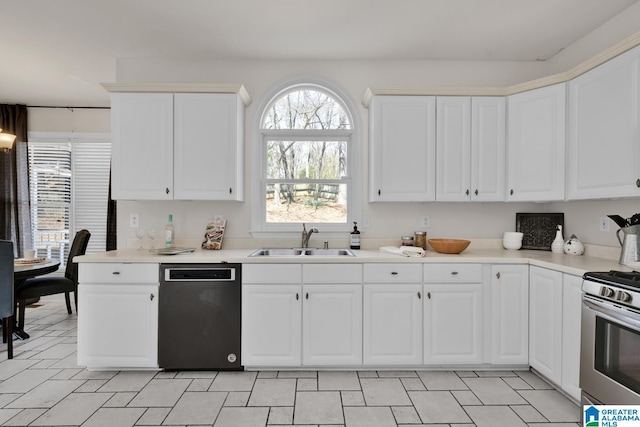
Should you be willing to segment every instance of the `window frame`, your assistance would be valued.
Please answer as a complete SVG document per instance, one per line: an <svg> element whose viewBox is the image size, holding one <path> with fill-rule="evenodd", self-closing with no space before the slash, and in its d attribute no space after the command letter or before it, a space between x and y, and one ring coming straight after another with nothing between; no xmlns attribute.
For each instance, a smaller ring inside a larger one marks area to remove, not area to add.
<svg viewBox="0 0 640 427"><path fill-rule="evenodd" d="M106 143L111 144L111 137L110 133L90 133L56 132L28 132L28 144L45 144L49 143L60 144L70 144L71 154L71 179L69 215L69 242L65 250L64 259L61 260L63 267L66 262L66 258L72 242L74 234L81 229L76 219L77 207L75 201L78 196L76 186L74 183L74 165L77 161L77 150L74 150L74 145L82 144L101 143ZM91 243L86 252L104 251L104 249L93 249ZM92 232L95 242L98 233ZM35 220L31 226L35 229L36 225ZM108 201L105 201L106 208Z"/></svg>
<svg viewBox="0 0 640 427"><path fill-rule="evenodd" d="M344 237L353 227L354 220L360 223L362 194L361 164L363 160L361 156L360 126L354 105L348 97L333 84L315 79L306 78L286 82L280 85L267 94L257 110L255 125L255 147L253 154L252 197L257 208L251 210L251 234L257 238L298 236L302 228L302 223L266 223L266 193L267 183L275 180L266 178L267 162L267 140L287 140L314 141L334 140L347 141L347 163L346 168L347 176L334 180L296 179L296 183L306 183L339 182L347 185L347 218L345 223L305 223L307 227L317 227L325 237ZM305 89L310 89L323 92L332 97L339 103L349 118L351 129L334 129L328 130L308 129L263 129L262 125L266 114L274 103L287 93Z"/></svg>

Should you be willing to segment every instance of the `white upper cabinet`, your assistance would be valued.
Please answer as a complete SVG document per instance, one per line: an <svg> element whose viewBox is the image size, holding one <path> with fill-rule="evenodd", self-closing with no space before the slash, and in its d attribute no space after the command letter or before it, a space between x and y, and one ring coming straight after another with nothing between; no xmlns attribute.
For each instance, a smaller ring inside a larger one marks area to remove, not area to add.
<svg viewBox="0 0 640 427"><path fill-rule="evenodd" d="M565 147L565 113L566 85L562 83L509 96L508 101L507 183L507 201L548 201L564 199Z"/></svg>
<svg viewBox="0 0 640 427"><path fill-rule="evenodd" d="M505 97L437 97L437 140L436 147L437 159L436 200L441 201L504 201L505 187Z"/></svg>
<svg viewBox="0 0 640 427"><path fill-rule="evenodd" d="M244 124L244 106L251 101L241 85L234 93L150 93L153 89L169 92L171 88L162 86L154 87L143 86L138 93L135 85L104 85L112 94L112 136L113 198L129 200L243 200ZM178 92L182 88L191 91L196 90L188 85L177 85L174 89ZM204 85L202 91L215 90Z"/></svg>
<svg viewBox="0 0 640 427"><path fill-rule="evenodd" d="M414 201L419 202L435 200L435 135L436 107L435 97L427 96L375 96L369 110L370 166L369 201Z"/></svg>
<svg viewBox="0 0 640 427"><path fill-rule="evenodd" d="M244 105L235 94L174 94L175 129L174 134L174 198L189 200L243 200L243 160Z"/></svg>
<svg viewBox="0 0 640 427"><path fill-rule="evenodd" d="M173 95L162 93L114 93L111 98L112 166L112 198L117 199L169 200L173 198Z"/></svg>
<svg viewBox="0 0 640 427"><path fill-rule="evenodd" d="M569 82L569 106L567 200L621 197L640 197L640 136L639 132L640 118L639 108L640 98L640 48L635 48L584 74Z"/></svg>

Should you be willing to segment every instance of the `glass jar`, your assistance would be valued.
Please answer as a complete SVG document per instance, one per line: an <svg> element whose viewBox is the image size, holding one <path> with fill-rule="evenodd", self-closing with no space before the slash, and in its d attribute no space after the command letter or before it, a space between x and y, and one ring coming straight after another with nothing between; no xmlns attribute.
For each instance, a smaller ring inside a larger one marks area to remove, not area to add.
<svg viewBox="0 0 640 427"><path fill-rule="evenodd" d="M414 234L414 246L419 247L426 250L427 245L426 236L427 235L426 231L416 231Z"/></svg>
<svg viewBox="0 0 640 427"><path fill-rule="evenodd" d="M402 236L401 239L401 245L404 246L412 246L414 245L414 241L413 236Z"/></svg>

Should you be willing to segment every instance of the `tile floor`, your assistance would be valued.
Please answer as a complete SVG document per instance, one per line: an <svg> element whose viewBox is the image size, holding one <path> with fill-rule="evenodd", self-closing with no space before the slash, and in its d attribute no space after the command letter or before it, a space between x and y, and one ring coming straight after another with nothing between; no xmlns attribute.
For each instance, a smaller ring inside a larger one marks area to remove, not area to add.
<svg viewBox="0 0 640 427"><path fill-rule="evenodd" d="M45 300L27 311L27 329L32 338L15 344L15 359L6 360L6 346L0 346L0 426L189 426L204 425L222 427L303 425L308 426L450 426L507 427L530 426L550 427L579 426L580 408L531 372L451 371L334 371L188 372L90 372L76 365L76 317L67 315L63 302Z"/></svg>

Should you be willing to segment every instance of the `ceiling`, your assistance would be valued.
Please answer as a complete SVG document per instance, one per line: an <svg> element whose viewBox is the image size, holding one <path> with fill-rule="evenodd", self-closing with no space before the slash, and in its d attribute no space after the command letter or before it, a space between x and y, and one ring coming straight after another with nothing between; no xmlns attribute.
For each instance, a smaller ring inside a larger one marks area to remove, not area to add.
<svg viewBox="0 0 640 427"><path fill-rule="evenodd" d="M137 57L186 57L214 59L286 59L399 60L403 59L536 61L547 60L639 0L270 0L32 0L26 1L0 0L0 47L4 66L0 68L0 102L47 106L109 106L109 96L99 83L116 81L116 58Z"/></svg>

